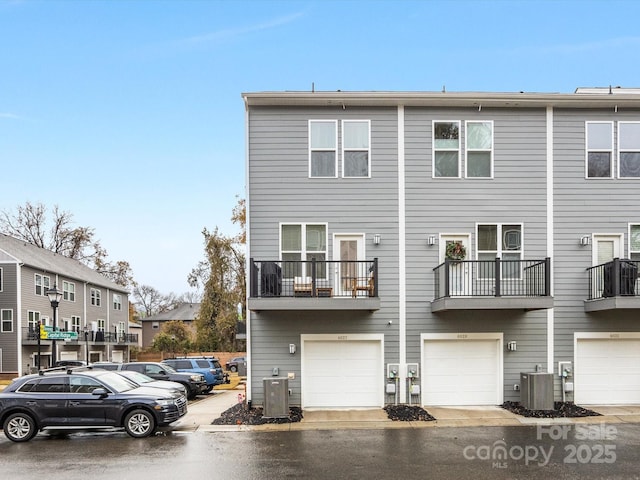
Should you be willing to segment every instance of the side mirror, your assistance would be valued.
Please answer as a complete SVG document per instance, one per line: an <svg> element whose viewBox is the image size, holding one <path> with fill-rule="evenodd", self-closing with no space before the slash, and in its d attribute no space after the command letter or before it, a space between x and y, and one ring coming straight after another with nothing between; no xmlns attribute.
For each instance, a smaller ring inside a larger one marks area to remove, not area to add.
<svg viewBox="0 0 640 480"><path fill-rule="evenodd" d="M92 391L92 395L99 396L100 398L104 398L108 396L108 393L106 389L104 388L97 388Z"/></svg>

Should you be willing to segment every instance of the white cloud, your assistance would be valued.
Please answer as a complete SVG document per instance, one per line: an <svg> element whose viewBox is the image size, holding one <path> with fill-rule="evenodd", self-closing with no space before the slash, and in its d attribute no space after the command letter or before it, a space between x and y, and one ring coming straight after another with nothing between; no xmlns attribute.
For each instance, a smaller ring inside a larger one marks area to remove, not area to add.
<svg viewBox="0 0 640 480"><path fill-rule="evenodd" d="M17 115L9 113L4 113L0 112L0 118L17 119L19 119L22 118Z"/></svg>

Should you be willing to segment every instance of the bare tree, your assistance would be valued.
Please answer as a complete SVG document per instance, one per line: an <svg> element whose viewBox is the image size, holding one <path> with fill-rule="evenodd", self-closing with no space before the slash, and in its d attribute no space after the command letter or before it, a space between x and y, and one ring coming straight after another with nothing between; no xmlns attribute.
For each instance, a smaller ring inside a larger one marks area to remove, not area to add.
<svg viewBox="0 0 640 480"><path fill-rule="evenodd" d="M177 304L175 295L171 294L167 295L163 294L153 287L148 285L140 285L136 283L133 287L133 295L137 303L142 307L141 311L145 317L146 317L171 310Z"/></svg>
<svg viewBox="0 0 640 480"><path fill-rule="evenodd" d="M0 211L0 231L42 248L52 251L63 256L77 260L92 268L121 286L130 286L133 282L132 273L129 263L125 261L108 262L107 257L107 252L94 237L94 230L89 227L73 227L73 215L69 212L60 210L57 205L52 208L52 218L49 223L46 207L42 203L34 204L26 201L25 205L18 206L15 212Z"/></svg>

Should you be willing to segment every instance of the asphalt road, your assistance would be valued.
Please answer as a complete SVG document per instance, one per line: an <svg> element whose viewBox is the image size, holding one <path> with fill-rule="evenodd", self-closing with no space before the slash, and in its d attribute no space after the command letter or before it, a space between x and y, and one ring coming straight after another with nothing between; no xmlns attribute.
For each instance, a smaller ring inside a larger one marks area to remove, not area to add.
<svg viewBox="0 0 640 480"><path fill-rule="evenodd" d="M41 433L29 443L14 444L0 434L0 478L15 480L47 479L83 480L90 479L147 480L213 478L226 480L275 479L494 479L640 479L640 424L617 424L613 425L559 425L543 427L502 427L298 431L284 432L175 432L144 439L134 439L121 432L73 434L57 438Z"/></svg>

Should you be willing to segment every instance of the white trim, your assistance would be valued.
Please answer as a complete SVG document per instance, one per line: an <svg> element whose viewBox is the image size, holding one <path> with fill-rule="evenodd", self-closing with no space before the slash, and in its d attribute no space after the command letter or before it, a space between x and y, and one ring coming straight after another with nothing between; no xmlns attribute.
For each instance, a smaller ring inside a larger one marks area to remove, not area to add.
<svg viewBox="0 0 640 480"><path fill-rule="evenodd" d="M462 152L462 135L461 120L432 120L431 143L432 150L431 154L432 164L432 179L458 179L462 178L461 160ZM453 123L458 125L458 145L457 149L436 149L435 128L435 123ZM436 161L435 156L436 150L441 151L457 151L458 155L458 175L453 177L443 176L436 176L435 173L436 168L435 165Z"/></svg>
<svg viewBox="0 0 640 480"><path fill-rule="evenodd" d="M504 397L504 360L503 355L504 347L503 332L482 332L472 333L458 332L456 333L421 333L420 338L421 391L426 392L426 381L424 371L424 348L425 342L430 340L447 341L466 341L489 340L497 340L497 347L498 371L496 372L498 377L497 382L497 394L498 404L503 403Z"/></svg>
<svg viewBox="0 0 640 480"><path fill-rule="evenodd" d="M615 154L614 141L614 121L585 121L585 170L584 174L586 179L591 180L599 180L615 178L614 158ZM595 149L591 151L596 152L610 152L610 176L606 177L590 177L588 174L588 155L590 151L588 146L589 144L588 124L609 124L611 127L611 150L601 150Z"/></svg>
<svg viewBox="0 0 640 480"><path fill-rule="evenodd" d="M398 237L398 291L399 289L398 308L399 362L401 366L405 366L407 359L407 306L406 251L406 207L405 203L406 199L405 158L405 111L403 105L399 105L397 113L398 133ZM406 392L404 388L400 388L400 403L406 402Z"/></svg>
<svg viewBox="0 0 640 480"><path fill-rule="evenodd" d="M606 240L608 239L619 242L618 245L618 249L619 251L618 256L619 258L624 251L624 234L616 233L592 233L592 266L598 265L598 253L597 242L602 240ZM616 256L614 252L614 259Z"/></svg>
<svg viewBox="0 0 640 480"><path fill-rule="evenodd" d="M547 242L546 247L547 257L551 259L550 262L551 274L546 277L550 280L549 290L552 298L554 294L554 280L553 269L555 228L554 223L554 171L553 166L554 150L553 146L554 130L554 112L553 107L548 106L546 110L546 198L547 208L546 212ZM554 348L555 312L553 307L546 310L547 324L547 373L554 373Z"/></svg>
<svg viewBox="0 0 640 480"><path fill-rule="evenodd" d="M631 230L633 226L637 226L640 227L640 221L638 222L632 222L628 223L627 234L627 239L628 239L626 251L626 258L631 258L632 253L640 253L640 250L633 251L632 248L632 235Z"/></svg>
<svg viewBox="0 0 640 480"><path fill-rule="evenodd" d="M372 175L371 170L372 163L371 158L371 120L367 119L343 119L341 122L341 167L341 174L342 178L357 179L371 178ZM345 129L344 127L345 123L367 123L368 131L368 146L366 149L360 148L347 148L346 151L366 151L368 155L367 154L368 163L366 176L345 176Z"/></svg>
<svg viewBox="0 0 640 480"><path fill-rule="evenodd" d="M494 140L495 136L494 125L494 120L485 120L476 119L472 120L465 120L464 143L465 160L464 165L464 178L473 180L476 179L480 180L493 179L494 177ZM468 172L468 167L469 163L468 156L469 151L468 140L468 124L477 122L478 124L487 123L491 125L491 145L489 149L473 149L472 152L488 152L490 155L490 175L487 177L469 177Z"/></svg>
<svg viewBox="0 0 640 480"><path fill-rule="evenodd" d="M622 177L620 173L620 169L621 165L620 156L621 153L634 152L640 152L640 147L636 149L621 149L621 143L620 126L626 124L634 124L638 125L640 122L636 121L617 121L617 150L616 154L617 166L617 178L621 180L636 180L640 179L640 177L636 176L628 176Z"/></svg>
<svg viewBox="0 0 640 480"><path fill-rule="evenodd" d="M333 178L338 178L338 120L332 119L309 119L308 122L307 138L308 148L308 178L312 179ZM333 151L335 155L334 168L334 176L312 176L311 165L312 156L311 139L311 123L333 123L335 127L335 137L334 135L335 147L332 149L313 149L316 151Z"/></svg>
<svg viewBox="0 0 640 480"><path fill-rule="evenodd" d="M246 95L244 96L245 108L245 232L246 236L245 275L245 285L249 288L245 288L245 308L246 316L245 320L246 324L246 349L247 363L246 400L249 401L252 399L252 364L251 359L252 355L251 322L252 313L248 307L248 303L250 294L251 276L251 231L250 186L249 163L250 154L249 131L250 124L249 117L248 100Z"/></svg>
<svg viewBox="0 0 640 480"><path fill-rule="evenodd" d="M301 404L304 408L305 404L304 393L305 389L303 383L305 380L305 342L329 341L342 342L374 341L379 342L380 354L380 363L378 366L380 374L380 386L379 405L381 408L384 404L384 391L383 387L385 355L384 354L384 334L367 334L338 333L334 334L300 334L300 361L301 383ZM329 366L326 368L348 368L348 366Z"/></svg>

